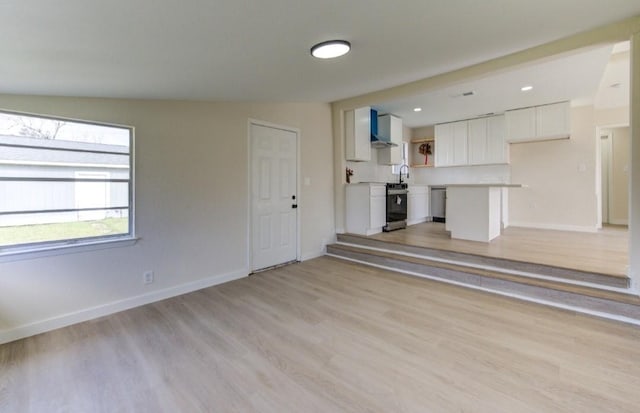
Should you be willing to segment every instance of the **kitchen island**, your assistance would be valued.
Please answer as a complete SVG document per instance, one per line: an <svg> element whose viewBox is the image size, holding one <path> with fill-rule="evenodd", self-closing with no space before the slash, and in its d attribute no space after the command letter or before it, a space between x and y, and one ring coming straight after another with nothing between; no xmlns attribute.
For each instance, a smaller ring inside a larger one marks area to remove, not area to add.
<svg viewBox="0 0 640 413"><path fill-rule="evenodd" d="M502 188L520 188L524 185L516 184L488 183L490 184L452 184L446 185L446 228L451 234L451 238L484 242L488 242L500 235L501 229Z"/></svg>

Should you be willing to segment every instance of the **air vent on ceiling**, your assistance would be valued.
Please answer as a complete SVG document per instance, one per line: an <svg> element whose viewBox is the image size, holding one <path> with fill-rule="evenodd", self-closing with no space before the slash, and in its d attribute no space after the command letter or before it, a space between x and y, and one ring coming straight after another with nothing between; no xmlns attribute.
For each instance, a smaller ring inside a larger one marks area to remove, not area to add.
<svg viewBox="0 0 640 413"><path fill-rule="evenodd" d="M451 98L454 98L467 97L475 95L475 92L473 91L466 91L468 92L459 93L461 94L450 95Z"/></svg>

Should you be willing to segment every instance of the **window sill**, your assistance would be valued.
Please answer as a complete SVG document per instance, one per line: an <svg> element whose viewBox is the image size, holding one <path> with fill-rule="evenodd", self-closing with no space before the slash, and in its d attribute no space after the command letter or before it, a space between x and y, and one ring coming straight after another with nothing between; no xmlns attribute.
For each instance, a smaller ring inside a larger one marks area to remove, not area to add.
<svg viewBox="0 0 640 413"><path fill-rule="evenodd" d="M63 245L47 247L42 247L18 250L4 252L0 252L0 263L23 260L27 260L53 256L92 251L111 248L126 247L136 244L140 238L126 236L128 237L114 239L97 241L78 244Z"/></svg>

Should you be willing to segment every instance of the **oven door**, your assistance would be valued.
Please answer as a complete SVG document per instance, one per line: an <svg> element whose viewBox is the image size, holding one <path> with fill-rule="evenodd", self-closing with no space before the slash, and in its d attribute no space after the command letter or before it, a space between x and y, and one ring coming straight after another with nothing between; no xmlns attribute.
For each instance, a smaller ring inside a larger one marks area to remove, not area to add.
<svg viewBox="0 0 640 413"><path fill-rule="evenodd" d="M392 190L387 191L386 219L388 223L389 222L404 221L407 217L407 195L408 191L406 189L402 190Z"/></svg>

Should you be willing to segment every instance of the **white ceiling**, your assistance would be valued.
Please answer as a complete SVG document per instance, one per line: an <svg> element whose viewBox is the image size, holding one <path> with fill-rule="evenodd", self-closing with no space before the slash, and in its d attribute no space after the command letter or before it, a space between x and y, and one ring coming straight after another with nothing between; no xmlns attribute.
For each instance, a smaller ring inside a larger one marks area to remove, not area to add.
<svg viewBox="0 0 640 413"><path fill-rule="evenodd" d="M547 0L526 1L500 0L459 0L441 1L407 0L324 0L320 1L286 0L255 1L245 0L118 0L102 1L0 0L0 93L36 94L107 97L261 101L332 101L397 85L456 69L640 14L640 1L620 0ZM332 61L317 61L308 54L313 43L335 38L349 40L353 46L352 53Z"/></svg>
<svg viewBox="0 0 640 413"><path fill-rule="evenodd" d="M594 100L595 107L599 109L613 108L623 106L628 106L630 102L630 61L629 42L626 42L623 48L616 48L607 65L598 90Z"/></svg>
<svg viewBox="0 0 640 413"><path fill-rule="evenodd" d="M402 118L404 126L417 127L451 121L477 117L492 113L501 113L506 110L570 100L574 105L593 104L597 94L600 98L600 107L622 106L625 102L622 93L626 88L628 104L629 72L628 52L624 54L626 58L627 77L624 76L624 59L622 54L611 55L614 45L610 45L576 52L552 59L531 63L525 66L487 76L477 80L461 83L427 93L373 106L381 113L392 113ZM606 90L599 92L600 85L610 83L620 83L619 87L614 90ZM532 90L525 92L521 91L522 86L533 86ZM474 92L472 96L462 96L463 92ZM421 112L413 112L416 107L422 108ZM606 72L608 80L603 80Z"/></svg>

